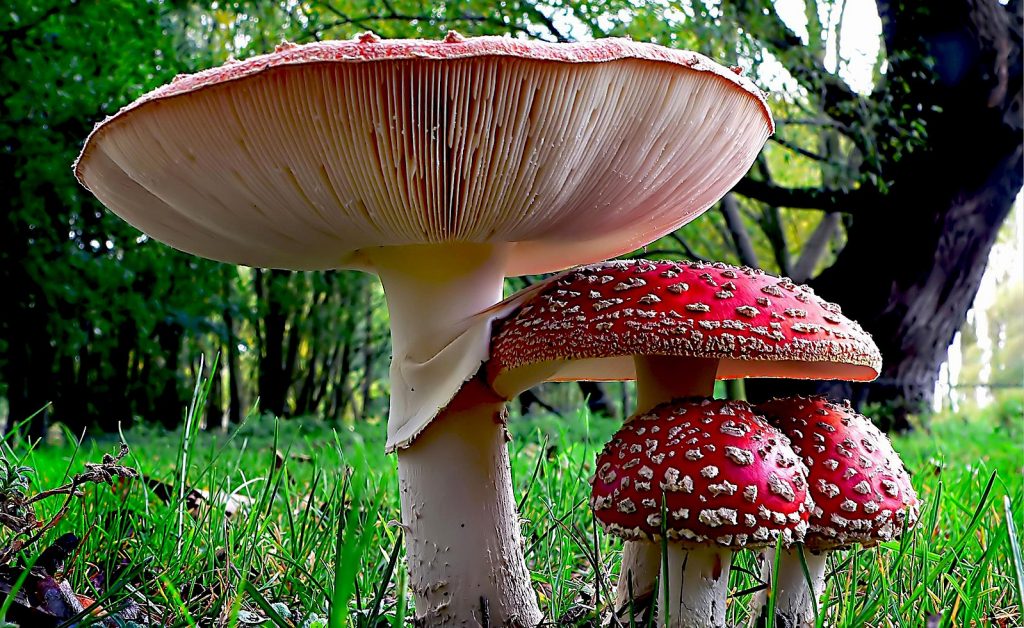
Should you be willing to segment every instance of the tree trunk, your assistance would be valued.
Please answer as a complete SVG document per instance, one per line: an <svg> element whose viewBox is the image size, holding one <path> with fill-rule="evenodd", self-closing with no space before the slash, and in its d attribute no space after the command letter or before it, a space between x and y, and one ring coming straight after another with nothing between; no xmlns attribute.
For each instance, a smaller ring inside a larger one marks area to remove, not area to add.
<svg viewBox="0 0 1024 628"><path fill-rule="evenodd" d="M279 283L287 281L287 272L278 270L264 271L257 269L254 275L257 298L266 299L266 313L263 318L263 328L258 381L261 409L278 417L284 414L288 384L285 380L285 338L287 322L287 311L282 300L282 289Z"/></svg>
<svg viewBox="0 0 1024 628"><path fill-rule="evenodd" d="M226 332L226 354L228 377L228 419L230 424L237 424L241 422L242 416L242 406L240 390L241 383L240 360L238 345L238 339L235 332L233 316L229 307L224 309L223 316Z"/></svg>
<svg viewBox="0 0 1024 628"><path fill-rule="evenodd" d="M611 416L615 415L615 409L604 389L600 382L579 381L578 385L581 392L584 396L588 410L592 415Z"/></svg>
<svg viewBox="0 0 1024 628"><path fill-rule="evenodd" d="M372 409L373 394L372 385L375 377L374 368L377 357L377 353L375 349L375 339L373 333L373 304L372 291L368 284L365 293L365 309L364 314L365 334L363 340L363 349L362 354L364 370L360 388L361 396L361 405L358 420L364 420L369 417Z"/></svg>
<svg viewBox="0 0 1024 628"><path fill-rule="evenodd" d="M885 159L884 179L890 182L888 191L854 213L847 244L833 265L810 283L825 298L842 304L845 314L859 322L873 335L883 355L883 372L876 382L856 385L830 383L817 387L820 391L861 401L883 402L892 408L893 429L908 429L908 415L927 410L945 353L973 301L996 236L1024 181L1022 151L1020 2L1005 7L992 0L965 0L943 4L942 11L926 3L879 2L884 37L892 67L886 80L907 85L893 108L924 123L925 141L900 157ZM758 385L759 397L780 387L777 383ZM934 70L922 71L925 58L934 59Z"/></svg>
<svg viewBox="0 0 1024 628"><path fill-rule="evenodd" d="M155 333L164 361L162 368L157 368L158 373L157 378L161 383L161 390L158 397L156 411L159 419L166 428L173 429L180 424L183 411L183 398L179 385L179 363L184 331L178 322L162 321L156 325Z"/></svg>

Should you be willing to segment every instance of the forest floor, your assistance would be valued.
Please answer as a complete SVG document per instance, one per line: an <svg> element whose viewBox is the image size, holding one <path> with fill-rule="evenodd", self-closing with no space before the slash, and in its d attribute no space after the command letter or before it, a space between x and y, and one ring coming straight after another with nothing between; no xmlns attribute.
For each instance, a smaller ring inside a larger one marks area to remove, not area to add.
<svg viewBox="0 0 1024 628"><path fill-rule="evenodd" d="M329 605L347 609L351 626L401 625L412 620L400 537L395 458L384 456L382 423L332 429L321 421L253 417L231 434L136 429L125 435L130 451L121 463L144 474L139 480L114 478L113 485L87 483L46 536L23 550L23 558L64 574L72 590L97 602L93 608L145 625L194 625L327 626ZM1021 626L1021 562L1018 530L1024 528L1024 422L1013 410L1008 417L993 413L932 416L928 429L894 439L925 505L919 526L903 539L875 549L833 553L820 626ZM511 422L513 471L524 524L526 552L545 617L554 625L593 625L598 613L605 614L618 567L619 542L595 529L587 504L594 454L617 426L613 420L571 417L514 418ZM68 437L34 447L8 438L0 481L7 502L22 476L29 481L26 497L62 484L118 446L116 435L77 443ZM753 552L739 554L730 581L729 622L742 626L757 579L752 576ZM0 612L21 625L42 626L30 600L46 589L39 572L12 583L29 593L8 597ZM41 523L54 516L66 499L60 494L34 504ZM9 588L17 570L0 576L0 591ZM63 545L64 568L53 566L52 554ZM65 532L79 538L66 537L40 558L40 552ZM79 614L87 623L98 621L87 609Z"/></svg>

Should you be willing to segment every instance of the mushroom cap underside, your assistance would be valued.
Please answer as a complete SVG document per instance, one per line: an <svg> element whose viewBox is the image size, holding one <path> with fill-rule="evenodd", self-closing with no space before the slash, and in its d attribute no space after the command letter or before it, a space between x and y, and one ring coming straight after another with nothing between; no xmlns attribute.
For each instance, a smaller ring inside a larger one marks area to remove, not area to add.
<svg viewBox="0 0 1024 628"><path fill-rule="evenodd" d="M873 339L855 322L842 315L839 307L816 296L809 288L759 270L717 263L634 260L608 262L577 268L550 279L546 285L495 326L488 374L496 391L509 397L542 381L599 380L627 380L635 378L633 356L669 356L719 359L717 378L764 377L866 381L877 377L882 359Z"/></svg>
<svg viewBox="0 0 1024 628"><path fill-rule="evenodd" d="M610 257L638 248L685 223L709 207L745 173L774 127L762 94L747 80L698 54L618 39L576 44L554 44L490 37L436 41L363 39L281 47L278 51L184 77L145 95L95 127L76 163L76 176L109 208L145 233L178 249L221 261L287 269L373 268L360 249L450 242L508 244L507 274L541 273Z"/></svg>

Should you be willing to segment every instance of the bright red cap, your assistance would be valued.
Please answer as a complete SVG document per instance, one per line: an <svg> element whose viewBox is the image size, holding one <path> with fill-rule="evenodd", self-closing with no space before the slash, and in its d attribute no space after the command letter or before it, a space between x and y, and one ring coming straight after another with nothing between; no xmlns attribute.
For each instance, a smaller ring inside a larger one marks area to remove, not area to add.
<svg viewBox="0 0 1024 628"><path fill-rule="evenodd" d="M660 539L662 526L662 497L668 517L665 525L667 537L687 545L714 544L736 548L773 545L781 533L787 543L802 540L811 508L803 467L784 436L754 412L749 403L693 398L664 403L627 423L605 447L596 462L597 470L593 480L591 505L597 519L609 533L627 539Z"/></svg>
<svg viewBox="0 0 1024 628"><path fill-rule="evenodd" d="M653 261L612 261L578 268L555 279L496 328L488 369L496 390L509 396L544 380L609 380L634 378L632 355L656 355L720 359L717 378L768 377L815 379L874 380L881 366L880 353L869 335L856 323L842 315L839 306L820 299L809 288L759 270L716 263Z"/></svg>
<svg viewBox="0 0 1024 628"><path fill-rule="evenodd" d="M919 501L901 460L889 441L869 420L846 405L835 404L822 397L802 397L798 396L771 400L756 407L776 426L791 439L793 450L802 457L808 468L812 496L816 504L805 543L814 550L846 546L856 542L869 546L901 536L905 522L908 528L916 523L919 512Z"/></svg>

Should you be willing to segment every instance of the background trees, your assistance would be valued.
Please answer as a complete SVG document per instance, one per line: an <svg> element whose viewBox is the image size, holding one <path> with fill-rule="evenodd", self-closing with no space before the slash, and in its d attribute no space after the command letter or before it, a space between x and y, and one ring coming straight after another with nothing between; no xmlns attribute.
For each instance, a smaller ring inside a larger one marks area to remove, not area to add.
<svg viewBox="0 0 1024 628"><path fill-rule="evenodd" d="M860 54L848 41L876 14L853 0L774 4L768 0L684 1L651 5L614 0L605 3L452 1L439 5L417 1L75 3L15 0L0 21L0 189L4 190L0 230L0 391L15 422L52 403L32 424L38 432L50 414L77 430L89 424L110 430L139 416L175 425L202 355L220 354L212 402L235 421L259 398L262 409L283 415L314 413L330 418L379 418L386 407L387 327L376 280L353 272L301 273L230 267L186 256L149 240L105 210L75 184L69 166L93 121L176 74L270 49L283 38L298 41L345 37L369 28L384 36L438 37L451 27L469 34L499 33L561 41L615 34L700 50L725 63L745 66L761 85L770 87L780 130L746 179L708 215L648 248L646 254L716 258L762 266L810 283L874 333L887 361L878 383L836 392L894 405L898 423L929 400L945 349L965 319L995 236L1021 186L1021 5L1020 1L875 2L882 25L877 55Z"/></svg>

